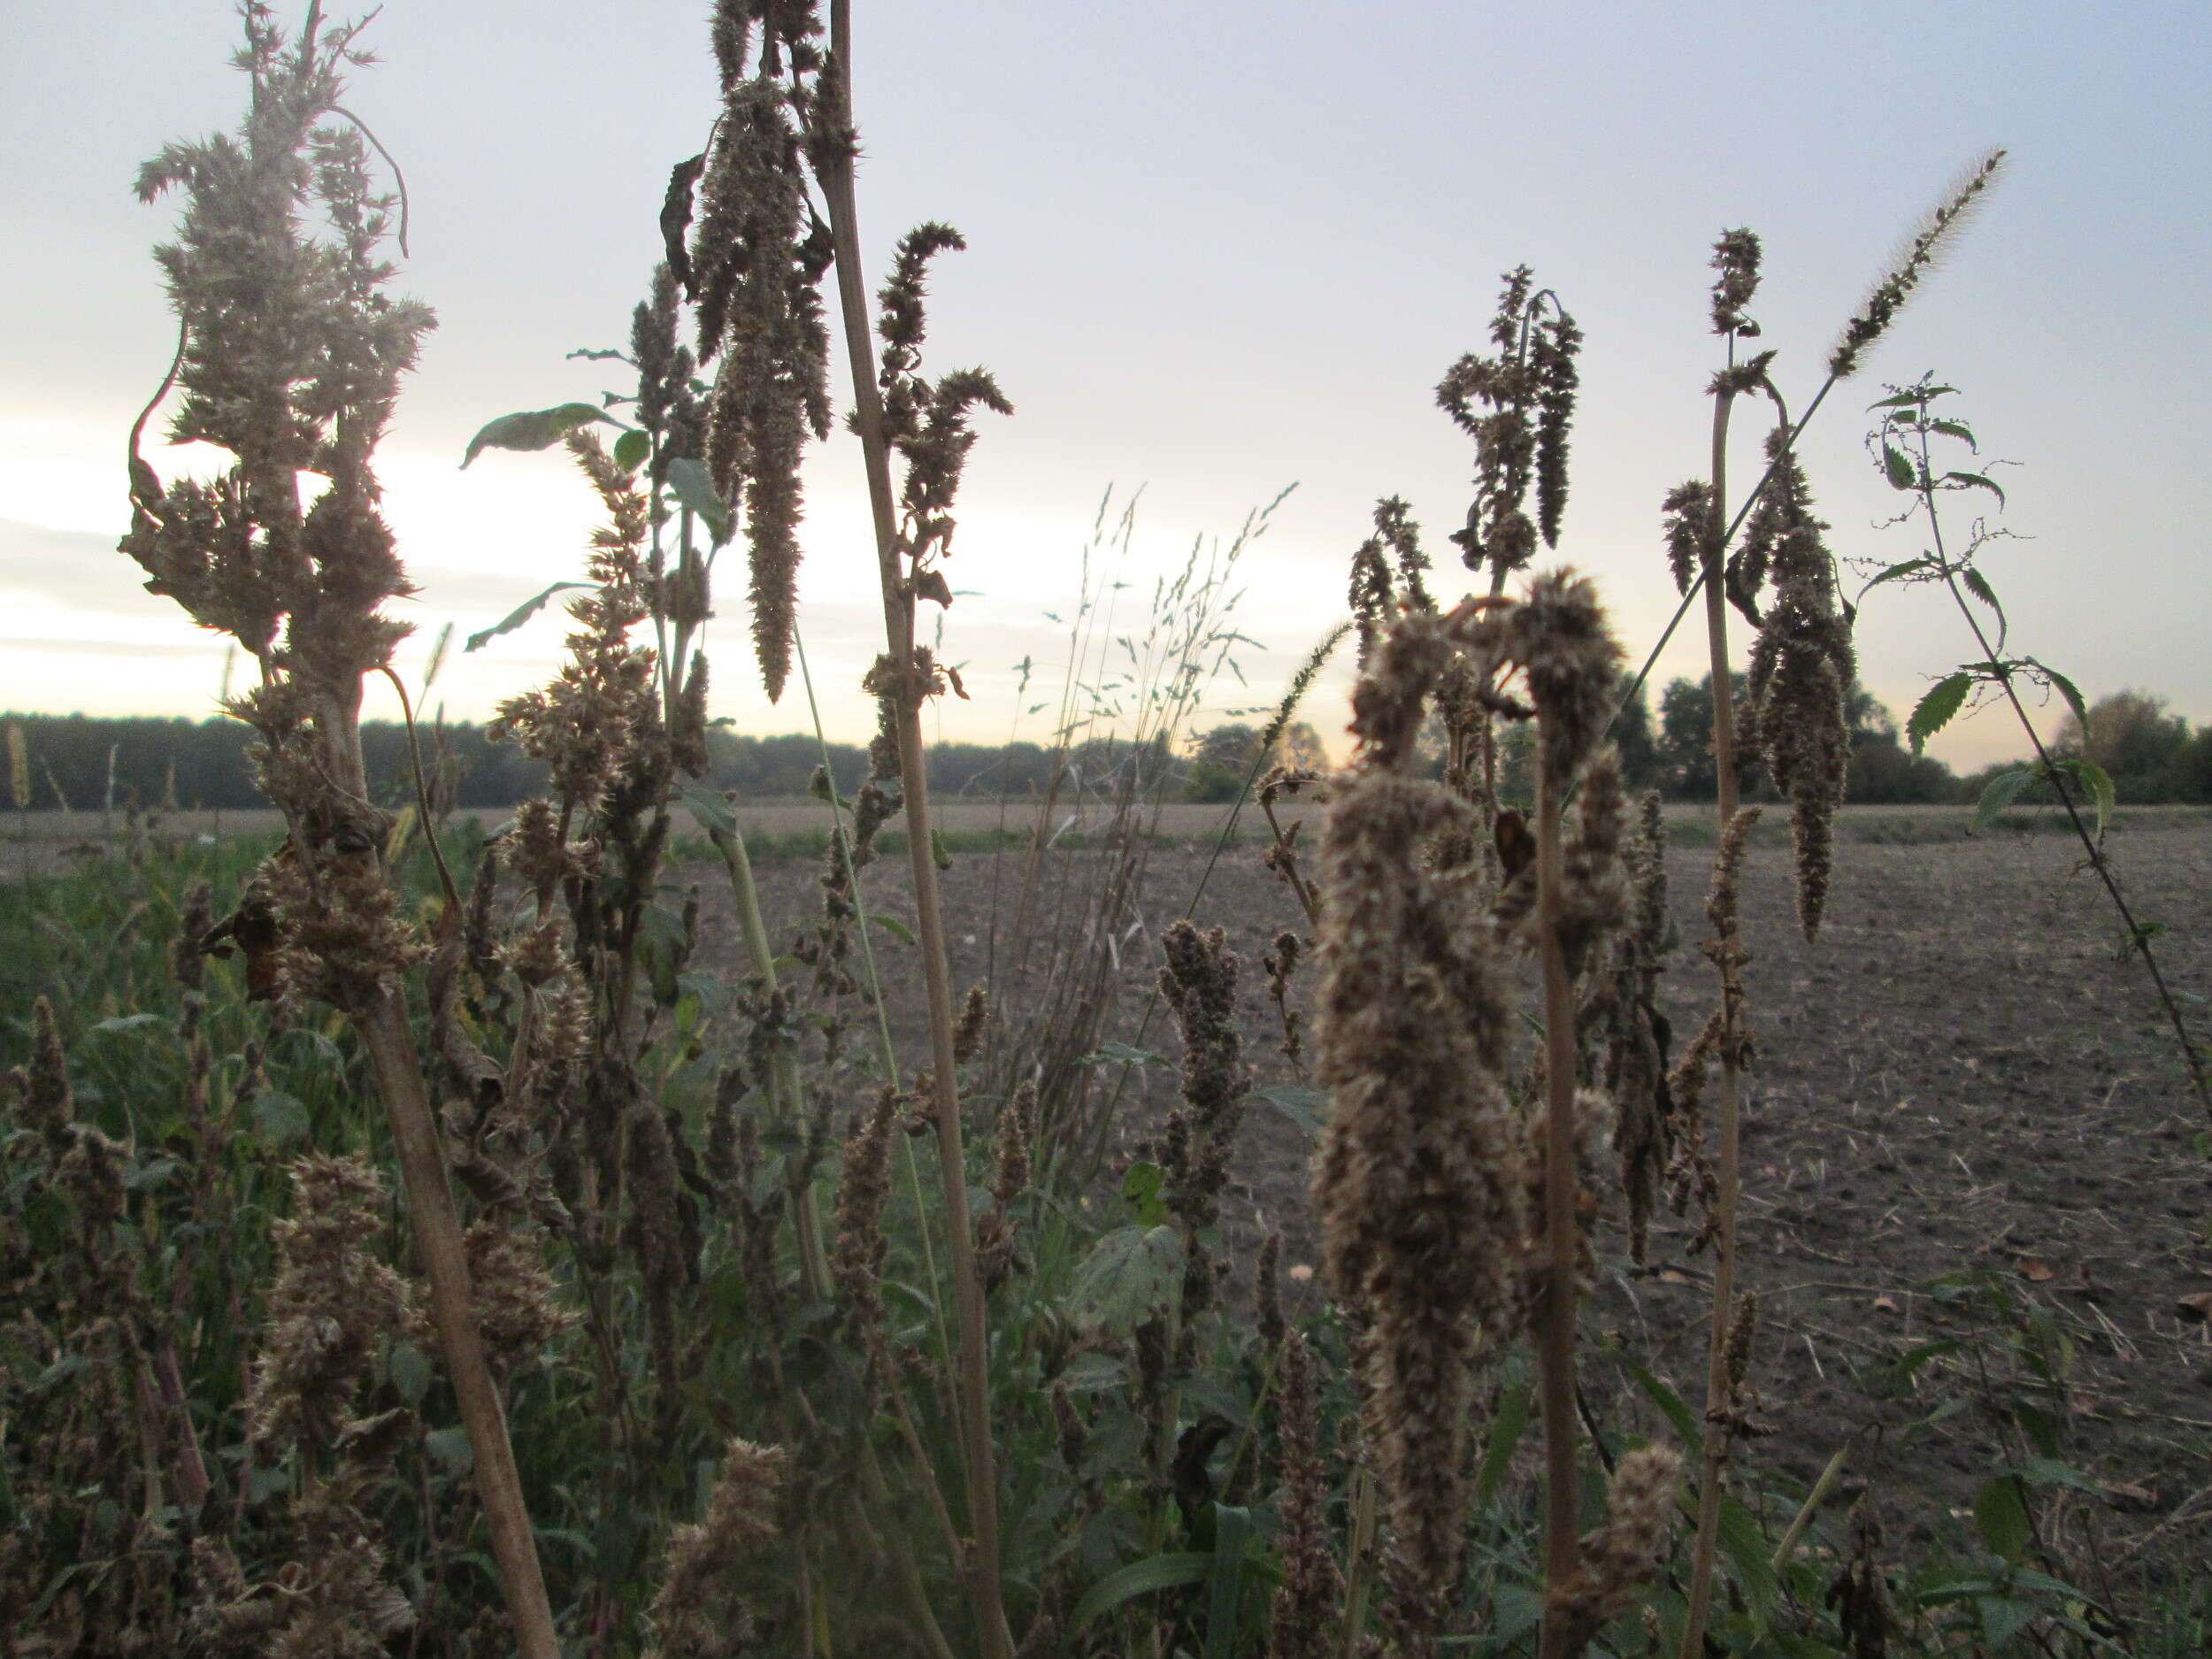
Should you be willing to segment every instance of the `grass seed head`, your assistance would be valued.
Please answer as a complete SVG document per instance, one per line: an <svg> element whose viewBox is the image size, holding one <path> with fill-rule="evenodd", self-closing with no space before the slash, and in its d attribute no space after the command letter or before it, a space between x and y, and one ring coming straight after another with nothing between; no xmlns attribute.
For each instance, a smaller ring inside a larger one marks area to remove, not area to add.
<svg viewBox="0 0 2212 1659"><path fill-rule="evenodd" d="M1867 354L1887 331L1916 288L1947 253L2000 176L2008 152L1996 148L1972 163L1947 190L1941 201L1911 233L1859 310L1847 324L1830 356L1829 369L1833 378L1847 379L1857 372Z"/></svg>

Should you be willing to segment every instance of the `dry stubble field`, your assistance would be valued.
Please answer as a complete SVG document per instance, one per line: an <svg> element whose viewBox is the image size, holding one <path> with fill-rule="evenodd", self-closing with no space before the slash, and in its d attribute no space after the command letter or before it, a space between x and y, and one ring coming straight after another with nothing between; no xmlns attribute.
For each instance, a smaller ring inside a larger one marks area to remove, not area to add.
<svg viewBox="0 0 2212 1659"><path fill-rule="evenodd" d="M2114 960L2119 929L2070 839L2042 833L1895 845L1858 840L1933 827L1940 816L1867 810L1847 821L1824 933L1809 946L1793 925L1787 842L1778 834L1754 846L1745 882L1750 987L1761 1048L1745 1133L1744 1270L1763 1316L1755 1377L1769 1434L1748 1455L1806 1484L1849 1441L1839 1500L1872 1483L1899 1525L1916 1534L1962 1515L1972 1493L2005 1458L1984 1413L1970 1403L1918 1431L1909 1425L1968 1389L1978 1365L1972 1343L1900 1379L1891 1363L1927 1342L1989 1332L1982 1374L2006 1382L2005 1331L2040 1310L2067 1341L2062 1455L2103 1489L2084 1500L2110 1523L2117 1550L2161 1524L2172 1535L2212 1521L2212 1328L2185 1300L2212 1290L2212 1173L2193 1143L2204 1129L2139 965ZM2170 982L2201 992L2212 979L2212 819L2173 812L2113 834L2113 856L2139 910L2173 930L2158 941ZM1701 1398L1710 1258L1684 1252L1689 1228L1669 1215L1655 1230L1647 1269L1614 1271L1598 1300L1599 1320L1694 1402ZM1247 964L1239 998L1248 1034L1276 1029L1257 964L1273 933L1300 918L1249 840L1223 855L1194 910L1201 924L1224 926ZM1286 1117L1257 1102L1247 1121L1239 1174L1244 1225L1282 1227L1294 1261L1313 1260L1303 1183L1308 1141ZM1683 938L1662 988L1675 1032L1694 1031L1711 996L1712 972L1697 955L1710 852L1678 846L1668 856L1671 905ZM1019 856L958 856L945 880L959 984L987 975L994 907L1006 916ZM1155 850L1142 918L1153 932L1181 912L1208 862L1204 845ZM1990 1326L1929 1294L1931 1280L1984 1269L2016 1303L2016 1317ZM773 926L787 932L818 902L813 868L793 861L759 871ZM1156 960L1140 939L1124 951L1117 1031L1134 1041ZM1152 1071L1129 1116L1121 1160L1139 1155L1173 1087L1166 1071ZM903 858L884 858L867 872L871 904L908 915ZM1262 1078L1287 1076L1272 1042L1247 1038ZM924 1048L918 1006L895 1009L907 1054ZM1649 1412L1639 1396L1617 1390L1599 1409ZM1156 1020L1143 1046L1172 1048L1171 1029Z"/></svg>

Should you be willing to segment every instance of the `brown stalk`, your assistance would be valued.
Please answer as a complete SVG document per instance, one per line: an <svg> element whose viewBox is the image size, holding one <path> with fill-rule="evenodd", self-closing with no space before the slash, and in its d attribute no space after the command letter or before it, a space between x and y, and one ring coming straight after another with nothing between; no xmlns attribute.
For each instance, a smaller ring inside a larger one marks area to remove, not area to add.
<svg viewBox="0 0 2212 1659"><path fill-rule="evenodd" d="M1545 1291L1536 1317L1546 1465L1546 1605L1540 1643L1541 1659L1563 1659L1576 1650L1572 1620L1555 1612L1581 1573L1577 1498L1576 1275L1578 1241L1575 1202L1576 1003L1560 931L1563 877L1561 782L1549 764L1538 766L1537 857L1539 941L1546 1010L1547 1126L1544 1184Z"/></svg>
<svg viewBox="0 0 2212 1659"><path fill-rule="evenodd" d="M830 214L842 326L854 388L854 426L862 444L876 545L887 649L903 687L893 701L916 902L916 931L924 968L932 1043L933 1111L958 1323L957 1385L972 1540L964 1563L984 1659L1011 1659L1014 1646L1001 1599L996 1482L988 1385L986 1312L968 1205L954 1040L956 1018L934 857L918 696L906 673L913 661L914 600L901 569L895 502L861 257L853 154L846 148L819 174ZM832 0L831 45L835 66L833 125L852 131L850 0Z"/></svg>
<svg viewBox="0 0 2212 1659"><path fill-rule="evenodd" d="M1731 1391L1725 1359L1726 1340L1735 1299L1740 1161L1741 1017L1742 989L1732 936L1718 940L1722 993L1720 1043L1718 1192L1713 1218L1716 1261L1704 1434L1700 1462L1698 1518L1681 1659L1696 1659L1701 1652L1717 1557L1719 1514L1729 1445L1727 1417ZM1722 565L1726 546L1725 488L1726 439L1733 390L1724 382L1717 388L1712 443L1711 528L1701 558L1712 690L1718 824L1724 831L1737 815L1739 795L1727 614Z"/></svg>
<svg viewBox="0 0 2212 1659"><path fill-rule="evenodd" d="M414 1230L431 1292L431 1311L472 1449L474 1484L484 1506L496 1565L523 1659L559 1659L561 1655L497 1386L487 1363L475 1321L465 1255L427 1091L402 997L396 988L380 986L349 1010L388 1110Z"/></svg>

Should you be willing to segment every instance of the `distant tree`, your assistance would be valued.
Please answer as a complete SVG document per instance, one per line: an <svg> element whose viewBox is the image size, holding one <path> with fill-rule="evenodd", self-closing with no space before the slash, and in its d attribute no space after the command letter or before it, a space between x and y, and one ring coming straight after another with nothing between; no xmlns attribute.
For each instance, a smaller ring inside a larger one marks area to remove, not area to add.
<svg viewBox="0 0 2212 1659"><path fill-rule="evenodd" d="M1890 710L1856 681L1847 697L1846 712L1851 733L1852 754L1847 784L1847 802L1855 804L1947 803L1961 799L1961 782L1948 766L1929 756L1914 756L1899 741L1900 729Z"/></svg>
<svg viewBox="0 0 2212 1659"><path fill-rule="evenodd" d="M1241 791L1249 774L1261 733L1258 727L1234 722L1216 726L1193 738L1188 750L1182 794L1187 802L1224 803L1234 800Z"/></svg>
<svg viewBox="0 0 2212 1659"><path fill-rule="evenodd" d="M2054 745L2059 754L2083 757L2101 768L2113 780L2117 797L2124 802L2153 803L2188 798L2184 758L2193 743L2188 721L2170 712L2165 697L2127 688L2099 699L2089 707L2086 732L2081 721L2069 714Z"/></svg>
<svg viewBox="0 0 2212 1659"><path fill-rule="evenodd" d="M1294 721L1286 726L1277 742L1271 764L1298 771L1326 772L1330 766L1329 758L1318 733L1310 722Z"/></svg>
<svg viewBox="0 0 2212 1659"><path fill-rule="evenodd" d="M1656 748L1662 789L1672 799L1709 802L1717 796L1717 782L1712 749L1713 704L1710 673L1694 681L1680 678L1671 680L1662 694ZM1740 767L1739 788L1747 798L1756 793L1750 780L1761 770L1747 759ZM1739 706L1744 692L1744 675L1732 673L1732 685Z"/></svg>

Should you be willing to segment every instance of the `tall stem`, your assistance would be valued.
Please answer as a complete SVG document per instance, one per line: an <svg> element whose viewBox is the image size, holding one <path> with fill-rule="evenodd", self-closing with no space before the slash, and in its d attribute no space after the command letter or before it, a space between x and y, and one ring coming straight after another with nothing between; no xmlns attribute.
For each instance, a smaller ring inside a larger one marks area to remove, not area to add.
<svg viewBox="0 0 2212 1659"><path fill-rule="evenodd" d="M1546 1612L1540 1646L1543 1659L1565 1659L1571 1650L1570 1618L1562 1615L1569 1588L1579 1573L1577 1466L1576 1340L1575 1092L1576 1087L1575 1001L1559 933L1563 893L1562 782L1548 766L1539 765L1537 803L1538 922L1545 1002L1548 1110L1544 1189L1547 1282L1537 1329L1546 1456Z"/></svg>
<svg viewBox="0 0 2212 1659"><path fill-rule="evenodd" d="M1740 987L1731 940L1723 939L1721 946L1722 1022L1720 1053L1718 1192L1715 1217L1716 1268L1696 1535L1681 1659L1697 1659L1701 1651L1717 1557L1718 1524L1728 1452L1726 1340L1735 1294L1740 1115ZM1730 528L1724 518L1726 442L1732 393L1724 388L1717 396L1713 435L1711 525L1701 561L1712 687L1714 748L1719 826L1724 833L1737 813L1739 799L1731 661L1723 565Z"/></svg>
<svg viewBox="0 0 2212 1659"><path fill-rule="evenodd" d="M2212 1118L2212 1085L2196 1044L2192 1041L2177 1003L2168 987L2145 930L2137 924L2096 838L2092 835L2019 696L2011 673L1961 590L1957 572L1947 557L1938 511L1924 425L1918 430L1921 495L1930 523L1935 558L1947 588L1981 649L1985 662L1995 664L1999 683L2084 847L2087 862L2094 869L2146 966L2179 1044L2195 1092L2208 1118Z"/></svg>
<svg viewBox="0 0 2212 1659"><path fill-rule="evenodd" d="M913 659L913 599L901 568L895 505L860 249L853 161L849 150L824 170L821 180L831 218L841 320L854 392L854 425L863 449L877 552L887 652L902 681L894 709L914 883L918 942L924 966L932 1045L933 1111L959 1328L958 1378L971 1540L965 1567L984 1659L1010 1659L1013 1645L1001 1599L996 1480L991 1423L986 1314L968 1204L954 1039L956 1023L934 858L919 697L902 683ZM837 128L852 131L850 0L833 0L831 11Z"/></svg>
<svg viewBox="0 0 2212 1659"><path fill-rule="evenodd" d="M408 1200L409 1212L430 1286L432 1315L473 1455L472 1479L483 1503L502 1585L522 1659L559 1659L561 1655L500 1397L485 1359L475 1321L467 1264L422 1069L399 993L381 987L349 1010L386 1104Z"/></svg>

